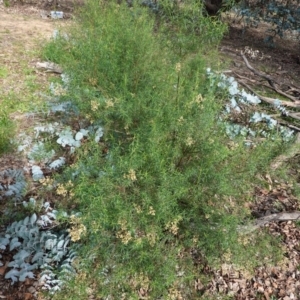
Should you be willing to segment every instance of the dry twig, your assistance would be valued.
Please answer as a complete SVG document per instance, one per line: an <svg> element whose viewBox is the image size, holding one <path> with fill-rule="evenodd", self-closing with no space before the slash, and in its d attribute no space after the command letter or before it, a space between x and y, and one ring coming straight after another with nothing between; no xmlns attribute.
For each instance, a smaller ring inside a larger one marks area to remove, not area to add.
<svg viewBox="0 0 300 300"><path fill-rule="evenodd" d="M295 211L293 212L284 212L272 214L256 219L253 224L238 227L238 232L241 234L247 234L252 232L262 227L271 222L295 221L300 221L300 211Z"/></svg>
<svg viewBox="0 0 300 300"><path fill-rule="evenodd" d="M249 69L255 74L267 80L270 85L274 88L276 88L275 85L275 83L277 83L274 79L269 76L262 73L253 68L249 63L247 59L243 53L241 51L241 55L245 63L248 68Z"/></svg>
<svg viewBox="0 0 300 300"><path fill-rule="evenodd" d="M261 227L267 224L268 223L273 222L292 221L296 221L300 220L300 211L295 211L293 212L285 212L277 213L262 217L255 220L255 224L256 226Z"/></svg>
<svg viewBox="0 0 300 300"><path fill-rule="evenodd" d="M239 81L239 83L245 87L254 94L258 97L263 101L270 104L275 105L277 100L279 99L276 99L259 95L257 92L256 92L244 82L243 81ZM300 108L300 101L295 102L291 102L282 100L280 100L280 104L284 106L296 108ZM298 119L299 118L300 120L300 117L295 117L294 118ZM293 117L291 114L288 115L292 117Z"/></svg>
<svg viewBox="0 0 300 300"><path fill-rule="evenodd" d="M256 75L267 80L270 85L269 89L270 88L271 88L277 92L279 94L295 102L299 101L298 100L297 98L287 94L288 93L284 92L277 87L276 86L275 84L279 85L276 81L275 79L274 79L270 76L258 71L254 68L252 67L243 53L241 53L241 55L248 69L249 69ZM294 89L293 90L294 92Z"/></svg>

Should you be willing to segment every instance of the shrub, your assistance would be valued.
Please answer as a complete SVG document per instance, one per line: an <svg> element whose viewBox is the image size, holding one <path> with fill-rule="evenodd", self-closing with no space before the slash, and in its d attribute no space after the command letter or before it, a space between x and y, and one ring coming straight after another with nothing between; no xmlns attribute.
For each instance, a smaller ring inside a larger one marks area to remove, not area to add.
<svg viewBox="0 0 300 300"><path fill-rule="evenodd" d="M164 11L170 11L157 18L144 7L134 6L129 9L125 4L120 6L104 1L89 1L78 18L79 24L68 35L68 39L61 37L49 44L44 51L46 58L62 64L70 79L68 95L62 98L74 101L90 122L104 126L104 134L100 141L87 142L77 150L77 161L64 172L63 177L73 179L75 197L87 228L86 244L82 246L82 258L79 264L84 276L79 278L72 287L72 296L85 297L87 293L82 278L95 282L92 292L103 298L134 298L148 295L151 299L173 297L172 292L184 293L187 298L195 297L197 293L193 288L193 279L199 272L199 266L195 266L188 250L195 249L212 261L219 258L228 250L234 251L237 239L236 226L245 214L240 207L232 208L233 214L224 209L228 197L242 197L246 178L254 175L261 168L278 152L281 146L279 139L259 145L254 149L245 149L242 140L236 140L237 146L233 149L229 147L225 124L218 120L227 96L206 73L207 61L213 58L206 53L211 53L225 29L222 25L200 15L189 23L188 8L194 17L196 1L177 13L171 2L165 1ZM81 172L83 164L88 171Z"/></svg>
<svg viewBox="0 0 300 300"><path fill-rule="evenodd" d="M0 154L1 154L10 150L11 148L11 138L13 138L14 132L14 125L5 111L0 111Z"/></svg>

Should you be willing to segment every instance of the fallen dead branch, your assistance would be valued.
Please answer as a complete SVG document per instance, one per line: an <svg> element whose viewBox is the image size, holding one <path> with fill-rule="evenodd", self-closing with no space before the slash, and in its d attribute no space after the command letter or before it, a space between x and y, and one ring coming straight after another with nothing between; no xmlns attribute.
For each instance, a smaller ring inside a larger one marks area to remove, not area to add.
<svg viewBox="0 0 300 300"><path fill-rule="evenodd" d="M248 69L250 70L256 75L268 81L268 82L270 86L266 86L276 91L279 94L295 102L299 102L299 99L295 97L290 95L278 88L279 84L275 79L270 76L260 72L251 66L245 55L241 52L241 55ZM296 90L297 92L297 89L296 89L292 89L293 93Z"/></svg>
<svg viewBox="0 0 300 300"><path fill-rule="evenodd" d="M300 128L296 126L289 124L288 124L285 122L279 121L279 124L286 126L293 130L300 132Z"/></svg>
<svg viewBox="0 0 300 300"><path fill-rule="evenodd" d="M274 88L276 88L275 85L276 81L268 75L266 75L258 71L251 66L248 61L246 57L243 53L242 51L241 54L241 55L248 69L250 69L254 74L267 80L270 85Z"/></svg>
<svg viewBox="0 0 300 300"><path fill-rule="evenodd" d="M279 94L293 101L298 101L297 98L294 97L287 94L287 93L275 88L271 86L266 85L268 84L264 84L262 85L274 91L275 91Z"/></svg>
<svg viewBox="0 0 300 300"><path fill-rule="evenodd" d="M290 87L289 85L289 90L285 91L287 92L296 93L300 94L300 89L295 87Z"/></svg>
<svg viewBox="0 0 300 300"><path fill-rule="evenodd" d="M289 115L288 116L298 120L300 120L300 114L299 116L300 113L289 113Z"/></svg>
<svg viewBox="0 0 300 300"><path fill-rule="evenodd" d="M263 101L267 103L275 106L278 101L278 99L276 99L268 97L262 96L253 90L249 85L244 82L240 80L239 83L245 87L259 98ZM291 107L296 108L300 108L300 101L295 102L291 102L282 100L280 100L280 104L283 106ZM300 117L294 118L297 119L299 118L300 121ZM293 117L290 113L289 116Z"/></svg>
<svg viewBox="0 0 300 300"><path fill-rule="evenodd" d="M300 101L295 98L296 97L291 96L286 93L271 86L265 85L267 84L262 84L262 86L264 86L273 90L274 91L275 91L279 94L286 97L287 98L295 102L300 102ZM257 81L241 75L235 72L233 73L239 78L243 80L246 80L251 82L252 83L257 83ZM294 91L296 90L292 90L290 91ZM242 84L240 81L239 82ZM262 97L261 95L260 97Z"/></svg>
<svg viewBox="0 0 300 300"><path fill-rule="evenodd" d="M37 62L36 64L36 68L45 70L45 72L49 73L53 73L62 74L63 72L62 68L58 65L54 63L50 62Z"/></svg>
<svg viewBox="0 0 300 300"><path fill-rule="evenodd" d="M300 211L297 211L293 212L285 212L277 213L266 216L260 218L255 220L255 225L259 227L261 227L271 222L293 221L297 221L300 220Z"/></svg>
<svg viewBox="0 0 300 300"><path fill-rule="evenodd" d="M235 75L236 76L241 79L244 80L245 80L249 81L253 83L257 83L257 81L241 75L236 72L233 72Z"/></svg>
<svg viewBox="0 0 300 300"><path fill-rule="evenodd" d="M241 234L248 234L264 226L269 223L274 222L295 221L299 221L300 219L300 211L297 211L293 212L284 212L272 214L257 219L251 224L243 226L239 226L237 231Z"/></svg>

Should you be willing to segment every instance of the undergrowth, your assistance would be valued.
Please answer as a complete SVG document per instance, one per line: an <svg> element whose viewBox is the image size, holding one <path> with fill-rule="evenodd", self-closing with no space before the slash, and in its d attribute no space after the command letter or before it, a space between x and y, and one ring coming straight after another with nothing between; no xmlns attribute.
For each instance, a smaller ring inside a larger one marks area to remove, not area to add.
<svg viewBox="0 0 300 300"><path fill-rule="evenodd" d="M82 214L82 219L87 229L76 264L78 275L62 293L56 294L57 299L85 299L91 294L103 299L192 299L200 297L202 293L194 289L194 280L200 277L206 263L216 266L229 259L238 264L254 268L268 254L271 261L279 258L280 250L272 254L264 237L247 244L239 237L236 227L250 214L244 206L245 195L257 173L263 171L269 163L284 148L280 136L275 135L246 148L243 137L231 141L226 134L226 126L219 118L228 96L206 72L208 60L213 68L218 66L210 56L226 29L223 25L201 15L202 7L194 1L187 1L183 8L177 7L173 1L161 1L164 8L160 14L155 14L147 8L136 5L129 9L126 4L118 5L109 1L88 1L78 16L76 24L65 34L61 34L44 48L44 57L62 65L68 77L68 91L60 99L73 102L90 123L104 128L104 134L100 141L88 140L75 151L76 157L73 164L65 169L61 176L66 182L71 180L74 185L72 202ZM203 258L201 263L196 263L192 252ZM255 255L256 247L260 247L260 255Z"/></svg>
<svg viewBox="0 0 300 300"><path fill-rule="evenodd" d="M15 127L12 121L9 117L6 111L1 109L0 112L0 155L11 150L12 147L11 142L11 138L13 138L15 129Z"/></svg>

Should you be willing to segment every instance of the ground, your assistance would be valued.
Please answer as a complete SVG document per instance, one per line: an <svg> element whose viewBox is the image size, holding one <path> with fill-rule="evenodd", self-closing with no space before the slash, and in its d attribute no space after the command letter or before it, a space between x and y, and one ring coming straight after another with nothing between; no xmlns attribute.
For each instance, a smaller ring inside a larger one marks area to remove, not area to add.
<svg viewBox="0 0 300 300"><path fill-rule="evenodd" d="M24 118L24 111L29 104L38 101L38 96L30 92L36 90L37 85L41 91L47 89L47 74L40 72L35 68L35 63L39 60L38 49L37 45L50 38L56 25L56 21L42 19L40 16L40 10L34 7L18 7L6 8L0 5L0 86L1 84L0 98L3 106L3 98L7 99L8 104L13 112L11 117L17 121L18 127L24 129L30 126L30 119ZM9 167L17 167L23 164L22 157L18 158L13 154L2 157L0 161L0 171Z"/></svg>
<svg viewBox="0 0 300 300"><path fill-rule="evenodd" d="M11 112L11 118L16 121L18 133L25 130L31 126L35 120L26 117L24 112L31 106L40 101L38 95L35 93L37 89L42 92L48 88L47 77L52 76L40 71L34 67L39 60L38 45L51 38L54 30L60 24L56 21L48 19L42 19L40 15L40 10L34 7L18 7L6 8L0 5L0 99L1 105L8 105ZM36 298L36 292L38 288L38 281L28 280L21 284L12 286L8 281L4 279L4 274L7 267L5 265L0 268L0 299L8 299L15 300L20 299L27 300ZM5 155L0 158L0 171L11 168L17 169L22 168L26 165L26 160L20 155L14 152Z"/></svg>
<svg viewBox="0 0 300 300"><path fill-rule="evenodd" d="M25 108L41 100L36 92L32 96L30 91L45 91L48 85L47 80L49 75L37 69L36 64L39 60L38 45L51 38L56 27L62 25L64 21L42 18L41 11L35 7L23 6L8 8L0 5L0 101L11 106L11 116L17 123L19 132L31 126L34 121L24 115ZM291 96L300 98L300 43L290 40L278 41L277 48L269 48L263 41L264 27L246 31L244 34L240 24L233 24L219 47L224 61L227 65L226 73L250 79L250 83L263 83L262 78L255 76L247 67L240 54L247 46L252 51L259 50L257 58L247 56L250 64L256 69L271 76L276 82L280 82L282 88L286 93L292 86L295 90ZM282 295L282 299L296 299L291 296L300 287L296 285L300 281L298 268L299 260L299 241L300 234L297 226L290 221L268 225L272 234L283 236L283 243L287 248L287 257L290 261L288 265L269 269L262 267L257 269L256 275L251 278L241 278L232 267L224 265L220 271L210 271L216 278L206 287L207 293L224 290L231 291L241 290L236 299L244 299L251 294L251 290L260 290L265 299L271 299L268 295L268 289L278 288ZM300 210L298 200L289 193L290 185L274 181L268 178L270 189L257 188L254 194L255 200L252 209L254 216L263 216L271 213L283 211L287 212ZM38 281L30 280L12 286L4 277L6 266L2 266L0 270L0 299L35 299L38 288ZM11 153L0 158L0 170L11 168L23 168L25 161L23 157L15 153ZM299 163L300 148L296 146L291 159L296 167ZM262 88L258 87L257 92L275 94L266 87ZM291 168L291 174L298 176L297 168ZM274 201L281 209L274 210ZM297 122L292 126L298 126ZM234 272L237 277L232 276Z"/></svg>
<svg viewBox="0 0 300 300"><path fill-rule="evenodd" d="M288 37L284 40L276 39L276 47L269 47L264 41L264 35L266 30L266 26L244 30L242 24L232 24L227 35L225 35L220 47L220 51L226 55L224 56L232 58L230 70L246 76L252 74L247 68L240 54L240 52L245 50L245 47L248 47L254 51L259 51L257 58L250 58L250 61L256 69L267 73L282 84L300 86L300 40L294 40Z"/></svg>

